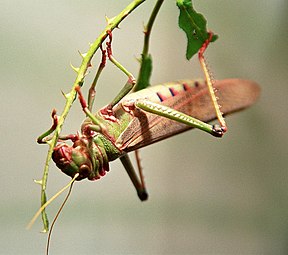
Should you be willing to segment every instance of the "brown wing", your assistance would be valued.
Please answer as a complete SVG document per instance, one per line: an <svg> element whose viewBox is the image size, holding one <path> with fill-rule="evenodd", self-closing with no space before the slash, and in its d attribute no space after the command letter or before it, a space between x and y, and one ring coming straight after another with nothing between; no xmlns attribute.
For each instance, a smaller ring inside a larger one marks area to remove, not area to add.
<svg viewBox="0 0 288 255"><path fill-rule="evenodd" d="M119 137L116 143L121 145L121 149L128 152L132 151L185 131L192 128L184 124L179 123L160 116L142 111L140 111L138 116L134 118L126 129ZM214 86L217 90L216 94L219 98L219 102L223 114L229 114L246 108L253 104L259 96L260 90L259 86L253 81L237 79L229 79L225 80L217 81ZM182 92L162 102L165 105L206 122L214 120L216 117L215 111L205 84L200 84L196 87Z"/></svg>

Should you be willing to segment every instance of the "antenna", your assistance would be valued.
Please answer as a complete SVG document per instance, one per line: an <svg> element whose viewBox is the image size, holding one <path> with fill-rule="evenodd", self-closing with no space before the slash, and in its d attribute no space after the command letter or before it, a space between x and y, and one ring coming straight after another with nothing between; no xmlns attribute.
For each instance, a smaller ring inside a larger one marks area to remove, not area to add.
<svg viewBox="0 0 288 255"><path fill-rule="evenodd" d="M73 185L75 181L75 177L74 175L73 181L70 186L69 190L64 200L57 213L52 222L48 235L46 249L46 255L48 255L49 251L49 247L52 233L52 231L57 220L60 214L66 203L67 202L72 190ZM78 173L77 175L79 175Z"/></svg>
<svg viewBox="0 0 288 255"><path fill-rule="evenodd" d="M72 185L78 177L79 175L79 173L77 173L68 184L59 191L53 196L44 204L43 204L35 214L31 220L26 227L26 229L30 229L33 225L38 217L45 208L55 199L67 189L72 186ZM71 192L70 190L68 194ZM64 202L66 202L65 200ZM63 207L62 205L61 207Z"/></svg>

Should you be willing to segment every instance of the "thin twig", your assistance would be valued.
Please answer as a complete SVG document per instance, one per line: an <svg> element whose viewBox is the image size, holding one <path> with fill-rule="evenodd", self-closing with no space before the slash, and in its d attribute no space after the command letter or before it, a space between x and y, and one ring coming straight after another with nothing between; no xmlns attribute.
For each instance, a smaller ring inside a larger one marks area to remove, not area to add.
<svg viewBox="0 0 288 255"><path fill-rule="evenodd" d="M49 142L49 149L47 155L42 178L38 183L42 184L41 185L41 205L45 204L47 200L46 195L46 187L48 178L49 166L51 160L54 147L55 147L64 122L75 99L76 93L75 87L83 85L85 76L88 68L90 66L91 60L103 41L107 38L107 31L111 31L118 27L122 20L123 20L135 9L146 0L134 0L116 16L111 19L107 19L108 24L101 34L98 37L90 46L89 50L86 54L82 54L82 62L79 68L73 68L77 72L77 76L74 82L73 86L71 90L68 94L65 94L66 102L64 109L58 120L58 124L56 128L53 136ZM47 215L44 209L42 212L42 219L44 227L43 232L47 232L49 228L49 224Z"/></svg>

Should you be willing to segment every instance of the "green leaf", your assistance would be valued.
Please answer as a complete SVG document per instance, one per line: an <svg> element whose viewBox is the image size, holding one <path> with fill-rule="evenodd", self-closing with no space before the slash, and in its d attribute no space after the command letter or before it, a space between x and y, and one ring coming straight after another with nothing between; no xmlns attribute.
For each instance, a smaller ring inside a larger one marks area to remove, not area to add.
<svg viewBox="0 0 288 255"><path fill-rule="evenodd" d="M150 54L147 56L143 56L142 54L141 62L141 66L138 79L137 78L137 82L133 91L136 91L144 89L150 85L150 79L152 71L152 58Z"/></svg>
<svg viewBox="0 0 288 255"><path fill-rule="evenodd" d="M202 14L196 12L192 5L192 0L177 0L177 5L180 11L178 23L179 27L186 33L187 38L187 42L186 57L189 61L199 50L203 44L209 37L209 33L206 26L207 22ZM215 41L218 37L217 35L213 35L211 42Z"/></svg>

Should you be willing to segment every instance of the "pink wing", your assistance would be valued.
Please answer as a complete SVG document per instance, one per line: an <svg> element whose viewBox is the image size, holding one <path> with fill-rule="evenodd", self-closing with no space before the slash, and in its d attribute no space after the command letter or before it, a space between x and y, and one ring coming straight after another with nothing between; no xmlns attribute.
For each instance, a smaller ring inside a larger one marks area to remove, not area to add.
<svg viewBox="0 0 288 255"><path fill-rule="evenodd" d="M184 124L179 123L157 115L141 111L139 116L135 117L117 139L116 144L120 145L120 149L127 152L132 151L185 131L192 128ZM259 86L253 81L237 79L217 80L214 86L217 90L216 95L219 99L219 104L224 115L225 114L229 114L246 108L253 104L258 98L260 91ZM165 100L160 103L206 122L213 121L216 117L215 111L208 92L206 85L202 83L195 87L179 93Z"/></svg>

